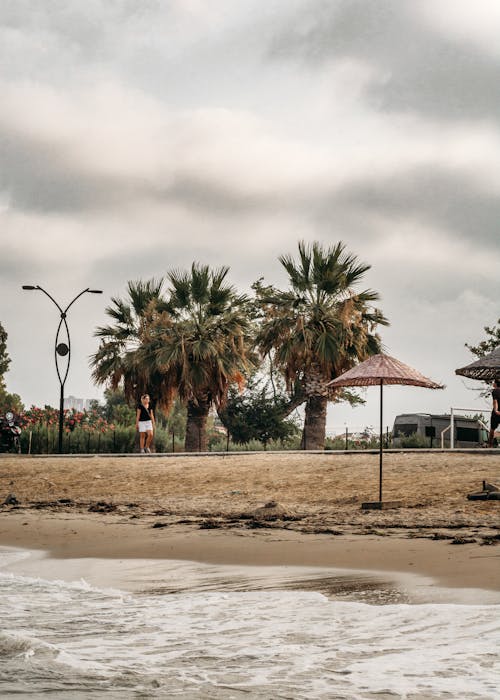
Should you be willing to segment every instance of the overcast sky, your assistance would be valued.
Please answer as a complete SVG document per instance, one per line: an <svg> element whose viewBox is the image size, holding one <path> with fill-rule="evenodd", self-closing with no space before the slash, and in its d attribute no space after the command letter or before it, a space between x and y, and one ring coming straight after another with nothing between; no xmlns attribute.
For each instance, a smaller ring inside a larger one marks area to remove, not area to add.
<svg viewBox="0 0 500 700"><path fill-rule="evenodd" d="M23 283L40 284L64 306L86 286L103 288L103 296L84 295L69 313L73 356L65 393L90 398L102 395L91 381L87 358L97 347L93 329L105 321L104 309L112 295L123 296L128 280L161 276L174 267L188 268L193 261L231 267L230 280L244 291L257 277L280 286L286 281L276 257L296 252L298 239L329 244L342 240L350 251L372 266L365 283L381 293L380 306L392 324L382 331L386 351L447 386L444 391L392 387L384 394L387 424L400 412L447 412L451 406L478 409L487 406L453 370L473 360L464 342L477 343L500 315L500 41L500 4L494 0L151 0L2 0L0 7L0 265L1 321L7 331L11 368L6 378L9 391L19 393L26 404L58 404L58 385L52 352L58 312L40 292L21 292ZM365 408L331 407L327 427L378 425L378 391L369 389Z"/></svg>

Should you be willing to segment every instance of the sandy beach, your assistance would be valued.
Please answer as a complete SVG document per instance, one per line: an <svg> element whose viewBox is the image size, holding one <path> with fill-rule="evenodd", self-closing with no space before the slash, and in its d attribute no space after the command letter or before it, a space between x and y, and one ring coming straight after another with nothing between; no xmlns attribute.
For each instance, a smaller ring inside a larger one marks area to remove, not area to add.
<svg viewBox="0 0 500 700"><path fill-rule="evenodd" d="M89 558L174 560L226 565L325 567L420 575L434 579L440 586L500 591L500 532L500 501L467 501L466 494L480 490L483 480L500 483L500 454L470 453L390 453L384 457L384 499L402 501L400 508L381 511L362 511L361 502L377 499L378 457L372 454L293 454L279 453L194 456L56 457L1 456L0 461L0 503L10 495L16 498L0 507L0 545L43 551L56 560Z"/></svg>

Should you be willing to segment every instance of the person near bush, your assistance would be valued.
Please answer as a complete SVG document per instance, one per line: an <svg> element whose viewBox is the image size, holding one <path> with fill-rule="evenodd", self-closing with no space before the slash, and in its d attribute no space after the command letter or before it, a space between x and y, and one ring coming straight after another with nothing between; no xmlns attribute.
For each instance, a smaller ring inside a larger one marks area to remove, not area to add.
<svg viewBox="0 0 500 700"><path fill-rule="evenodd" d="M491 415L490 429L489 438L489 447L493 447L495 443L495 432L496 428L500 425L500 379L498 376L493 383L492 397L493 401L493 407Z"/></svg>
<svg viewBox="0 0 500 700"><path fill-rule="evenodd" d="M140 448L140 453L150 453L151 451L150 447L153 439L153 433L155 425L155 421L153 409L150 406L150 398L148 394L143 394L141 397L140 403L137 407L136 416L136 428L139 432Z"/></svg>

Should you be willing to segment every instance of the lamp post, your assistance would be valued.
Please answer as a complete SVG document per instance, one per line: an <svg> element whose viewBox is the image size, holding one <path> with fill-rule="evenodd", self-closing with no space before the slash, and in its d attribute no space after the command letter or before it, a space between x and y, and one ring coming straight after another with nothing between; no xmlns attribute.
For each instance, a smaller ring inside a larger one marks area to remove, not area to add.
<svg viewBox="0 0 500 700"><path fill-rule="evenodd" d="M71 355L71 343L67 319L67 313L70 308L84 293L101 294L102 290L93 289L87 288L82 291L63 309L55 299L44 289L38 285L23 285L22 290L38 290L44 293L54 304L57 308L60 314L60 319L56 334L54 347L56 370L60 385L59 421L58 452L62 454L63 442L64 402L64 389L65 383L69 370ZM62 373L59 366L59 358L67 357L67 364L64 372ZM60 342L60 335L62 327L64 327L67 342Z"/></svg>

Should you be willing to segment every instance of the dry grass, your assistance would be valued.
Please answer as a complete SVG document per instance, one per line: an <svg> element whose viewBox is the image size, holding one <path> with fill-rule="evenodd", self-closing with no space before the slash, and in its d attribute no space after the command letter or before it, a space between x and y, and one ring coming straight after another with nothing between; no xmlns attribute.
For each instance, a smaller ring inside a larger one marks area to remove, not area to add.
<svg viewBox="0 0 500 700"><path fill-rule="evenodd" d="M177 515L219 517L251 512L271 500L279 502L287 511L305 516L307 521L322 525L367 523L400 527L499 527L500 501L472 502L466 500L466 494L481 489L483 479L500 483L500 454L475 454L411 453L385 454L384 459L384 500L402 500L404 508L368 514L360 509L361 502L378 498L378 456L366 454L245 454L222 456L101 458L1 457L0 462L0 503L10 493L14 493L21 503L27 505L39 501L56 501L61 498L72 499L75 508L87 509L91 502L105 501L123 507L136 502L140 513L147 514L163 509Z"/></svg>

